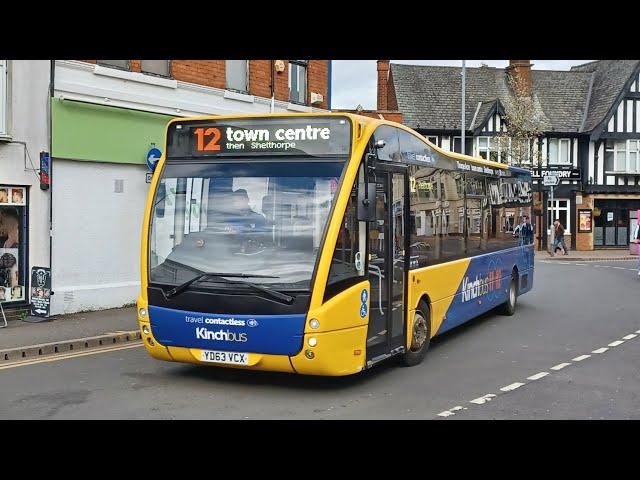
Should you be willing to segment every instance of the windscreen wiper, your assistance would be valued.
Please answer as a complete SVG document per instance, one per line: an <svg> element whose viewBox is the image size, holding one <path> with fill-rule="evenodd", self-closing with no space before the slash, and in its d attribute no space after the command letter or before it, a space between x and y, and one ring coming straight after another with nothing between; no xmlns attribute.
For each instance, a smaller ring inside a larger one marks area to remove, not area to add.
<svg viewBox="0 0 640 480"><path fill-rule="evenodd" d="M293 302L293 297L254 283L242 281L233 281L225 279L224 277L237 278L280 278L276 276L261 275L253 274L231 273L205 272L187 281L182 284L175 287L165 294L165 298L171 298L185 291L191 284L208 277L220 277L226 284L236 284L248 286L265 293L272 297L288 303Z"/></svg>

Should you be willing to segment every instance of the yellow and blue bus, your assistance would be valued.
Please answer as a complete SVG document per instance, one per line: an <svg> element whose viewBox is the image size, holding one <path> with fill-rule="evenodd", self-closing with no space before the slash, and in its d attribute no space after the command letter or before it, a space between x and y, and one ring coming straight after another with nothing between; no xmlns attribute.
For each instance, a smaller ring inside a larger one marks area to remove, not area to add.
<svg viewBox="0 0 640 480"><path fill-rule="evenodd" d="M152 357L162 360L248 369L335 376L355 374L393 356L409 367L421 362L433 337L496 307L509 316L514 313L518 296L533 288L533 238L517 234L525 216L532 214L531 172L496 162L441 150L407 127L393 122L341 113L241 115L173 119L167 126L165 151L154 171L144 217L141 252L141 292L137 302L138 320L146 349Z"/></svg>

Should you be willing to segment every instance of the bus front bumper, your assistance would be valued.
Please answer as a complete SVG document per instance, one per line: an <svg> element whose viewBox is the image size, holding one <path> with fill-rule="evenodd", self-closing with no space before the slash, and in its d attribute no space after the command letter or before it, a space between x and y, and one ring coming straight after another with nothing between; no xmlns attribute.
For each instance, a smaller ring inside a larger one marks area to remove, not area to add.
<svg viewBox="0 0 640 480"><path fill-rule="evenodd" d="M267 354L248 352L248 360L246 365L240 365L207 361L203 360L203 350L198 348L167 346L160 344L154 337L148 319L137 317L144 344L147 351L152 357L160 360L240 369L269 371L304 374L308 375L341 376L354 374L359 372L365 368L367 325L327 332L304 333L303 341L303 348L294 356Z"/></svg>

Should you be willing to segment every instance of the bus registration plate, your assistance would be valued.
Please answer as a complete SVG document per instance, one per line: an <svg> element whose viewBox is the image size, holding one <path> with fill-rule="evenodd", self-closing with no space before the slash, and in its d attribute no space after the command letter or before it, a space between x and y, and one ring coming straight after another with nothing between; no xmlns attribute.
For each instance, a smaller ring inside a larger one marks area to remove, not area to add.
<svg viewBox="0 0 640 480"><path fill-rule="evenodd" d="M201 361L217 363L221 363L239 365L248 365L249 355L248 353L202 350L201 353Z"/></svg>

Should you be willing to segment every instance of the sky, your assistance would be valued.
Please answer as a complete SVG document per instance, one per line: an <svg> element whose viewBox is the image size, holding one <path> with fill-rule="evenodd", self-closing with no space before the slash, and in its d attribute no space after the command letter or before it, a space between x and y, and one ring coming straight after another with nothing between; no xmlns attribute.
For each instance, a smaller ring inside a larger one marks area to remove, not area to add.
<svg viewBox="0 0 640 480"><path fill-rule="evenodd" d="M360 104L365 109L376 109L377 79L376 60L333 60L332 65L332 89L331 108L338 109L354 109ZM544 70L568 70L573 66L589 62L592 60L531 60L532 68ZM391 63L426 65L461 66L461 60L391 60ZM466 60L466 67L479 67L483 63L491 67L505 68L508 64L508 60Z"/></svg>

